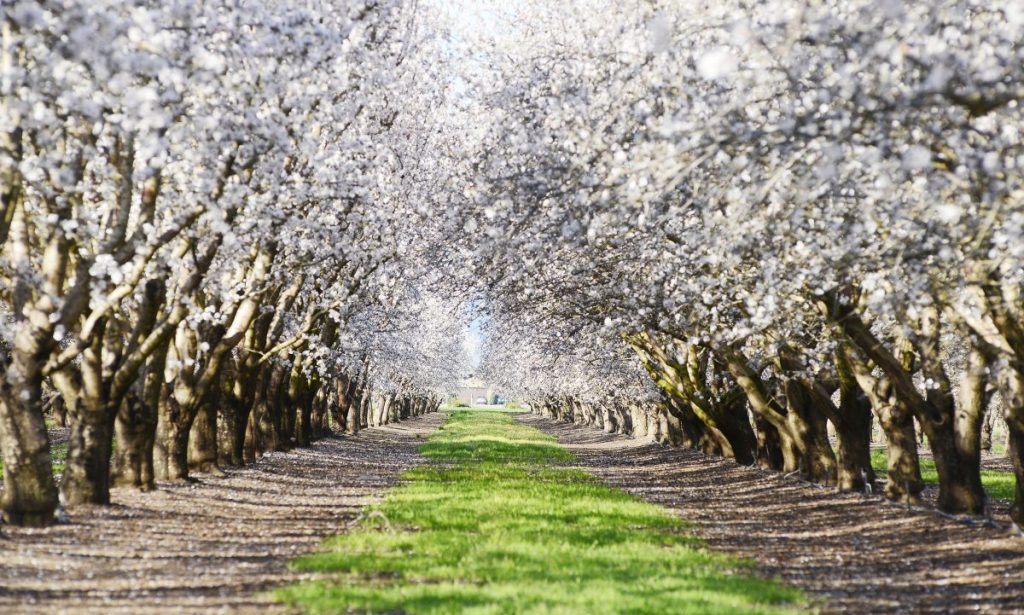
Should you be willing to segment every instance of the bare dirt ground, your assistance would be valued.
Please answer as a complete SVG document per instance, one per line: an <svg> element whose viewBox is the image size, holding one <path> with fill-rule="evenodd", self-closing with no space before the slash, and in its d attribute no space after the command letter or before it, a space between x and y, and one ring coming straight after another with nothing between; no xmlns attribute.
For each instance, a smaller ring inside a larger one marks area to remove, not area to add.
<svg viewBox="0 0 1024 615"><path fill-rule="evenodd" d="M377 500L386 488L397 482L399 473L423 461L415 447L442 422L444 415L436 413L394 425L366 430L357 436L323 439L310 448L270 454L252 466L228 470L225 478L202 476L192 484L163 484L152 494L115 489L111 508L94 507L72 513L71 523L37 530L5 527L0 540L0 613L171 613L261 612L280 610L263 591L305 577L286 568L291 557L316 550L323 537L343 531L364 506Z"/></svg>
<svg viewBox="0 0 1024 615"><path fill-rule="evenodd" d="M695 533L705 539L710 549L755 560L759 573L805 590L824 612L863 613L1024 613L1024 538L1013 536L1005 525L957 521L923 509L910 509L887 502L876 496L841 494L794 479L702 455L695 451L678 449L524 414L517 419L551 434L576 455L580 467L600 477L606 483L677 511L683 518L696 522Z"/></svg>

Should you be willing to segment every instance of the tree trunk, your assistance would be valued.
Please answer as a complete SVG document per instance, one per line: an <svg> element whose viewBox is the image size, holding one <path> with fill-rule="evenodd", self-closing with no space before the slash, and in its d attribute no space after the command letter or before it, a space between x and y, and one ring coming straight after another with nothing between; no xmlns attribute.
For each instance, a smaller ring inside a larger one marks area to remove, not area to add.
<svg viewBox="0 0 1024 615"><path fill-rule="evenodd" d="M361 395L362 399L360 407L360 424L361 428L367 428L371 426L371 422L373 409L373 394L370 388L366 387L363 394Z"/></svg>
<svg viewBox="0 0 1024 615"><path fill-rule="evenodd" d="M52 524L58 500L58 495L52 472L52 464L47 431L41 405L41 388L26 382L27 387L11 387L15 395L9 397L6 390L0 403L0 442L2 446L4 490L2 496L3 518L5 523L16 526L37 527ZM11 404L11 397L17 398L22 402L15 407Z"/></svg>
<svg viewBox="0 0 1024 615"><path fill-rule="evenodd" d="M53 375L53 379L67 403L70 422L70 432L67 457L61 486L64 502L67 506L86 504L108 505L110 501L111 467L113 424L120 405L120 400L110 400L109 386L105 386L101 363L105 326L99 325L94 341L83 353L79 367L69 367Z"/></svg>
<svg viewBox="0 0 1024 615"><path fill-rule="evenodd" d="M1013 503L1011 507L1010 516L1019 527L1024 527L1024 371L1016 365L1009 365L999 370L998 382L1002 398L1005 418L1008 428L1008 448L1007 455L1013 466L1016 479Z"/></svg>
<svg viewBox="0 0 1024 615"><path fill-rule="evenodd" d="M312 403L312 439L317 440L322 438L329 434L330 430L329 421L330 413L329 409L330 405L330 400L327 392L327 388L318 384L314 394L311 395Z"/></svg>
<svg viewBox="0 0 1024 615"><path fill-rule="evenodd" d="M156 404L150 405L134 393L130 393L122 403L115 421L115 434L117 445L112 462L112 479L114 485L131 487L143 491L149 491L155 488L153 469L153 449L156 427Z"/></svg>
<svg viewBox="0 0 1024 615"><path fill-rule="evenodd" d="M62 489L65 505L70 506L85 504L110 505L112 439L112 422L108 415L113 412L87 411L72 420L71 424L67 458L62 483Z"/></svg>
<svg viewBox="0 0 1024 615"><path fill-rule="evenodd" d="M832 301L826 308L827 316L842 329L852 343L884 372L891 383L891 389L901 406L907 408L918 421L931 446L939 479L939 508L945 512L954 513L979 514L983 512L985 495L980 482L980 469L970 449L976 445L967 443L958 430L979 418L973 416L974 410L957 407L940 353L941 324L939 308L932 306L920 310L920 317L907 324L916 329L913 344L921 360L921 375L931 383L923 396L913 382L912 357L908 347L890 353L858 315L837 301ZM965 423L956 416L962 409L973 415ZM865 378L858 374L859 381Z"/></svg>
<svg viewBox="0 0 1024 615"><path fill-rule="evenodd" d="M17 321L12 349L5 342L0 349L0 448L4 461L4 492L0 501L7 524L22 526L44 526L53 522L58 496L53 476L48 436L45 423L43 397L43 366L56 345L54 334L56 320L51 318L59 310L55 299L60 295L69 258L69 239L54 222L49 230L43 261L42 289L37 300L32 301L33 287L39 281L22 274L15 275L13 288L4 289L11 294L10 311L3 316ZM5 244L9 249L3 255L15 263L29 251L29 240L22 209L14 192L4 192L5 199L1 235L14 235ZM62 205L61 216L69 219L71 204ZM20 152L20 144L9 148Z"/></svg>
<svg viewBox="0 0 1024 615"><path fill-rule="evenodd" d="M762 468L777 471L781 471L784 467L783 451L778 431L767 421L760 417L755 417L757 452L757 465Z"/></svg>
<svg viewBox="0 0 1024 615"><path fill-rule="evenodd" d="M162 350L156 352L148 360L139 381L130 390L118 413L115 422L115 434L118 445L114 453L112 465L113 483L120 486L130 486L146 492L155 488L155 477L153 465L153 452L157 426L158 408L166 387L163 381L167 350L166 344Z"/></svg>
<svg viewBox="0 0 1024 615"><path fill-rule="evenodd" d="M621 403L617 403L616 408L620 429L619 433L631 436L635 435L632 409Z"/></svg>
<svg viewBox="0 0 1024 615"><path fill-rule="evenodd" d="M51 405L51 414L53 417L56 424L60 427L64 428L68 427L67 420L67 408L63 398L59 393L53 399Z"/></svg>
<svg viewBox="0 0 1024 615"><path fill-rule="evenodd" d="M656 441L666 445L671 444L671 439L670 426L668 421L669 413L666 408L661 408L654 418L654 427L653 431Z"/></svg>
<svg viewBox="0 0 1024 615"><path fill-rule="evenodd" d="M401 399L391 396L388 401L384 415L384 424L391 424L397 422L400 418Z"/></svg>
<svg viewBox="0 0 1024 615"><path fill-rule="evenodd" d="M347 408L344 404L344 398L340 383L336 381L331 384L329 389L325 387L327 398L327 409L329 416L330 424L328 433L345 433L347 420L346 416L347 412Z"/></svg>
<svg viewBox="0 0 1024 615"><path fill-rule="evenodd" d="M393 399L391 396L384 395L380 396L374 426L381 426L389 424L389 412Z"/></svg>
<svg viewBox="0 0 1024 615"><path fill-rule="evenodd" d="M297 447L308 447L312 439L312 412L311 401L308 388L308 383L302 373L302 360L295 360L289 373L287 393L287 402L290 407L289 412L294 412L294 442Z"/></svg>
<svg viewBox="0 0 1024 615"><path fill-rule="evenodd" d="M263 445L261 435L261 429L265 424L269 429L269 421L264 423L265 413L260 411L259 401L257 402L248 416L245 428L244 441L242 455L243 463L247 464L255 462L263 453Z"/></svg>
<svg viewBox="0 0 1024 615"><path fill-rule="evenodd" d="M920 501L919 495L923 489L918 456L916 436L913 417L905 404L895 395L891 378L887 374L877 378L865 361L848 347L843 346L841 351L847 364L861 389L870 402L872 410L886 439L887 447L887 476L884 494L890 500L915 504Z"/></svg>
<svg viewBox="0 0 1024 615"><path fill-rule="evenodd" d="M976 466L968 453L959 449L954 435L951 430L938 429L926 422L924 428L927 433L940 483L938 503L940 510L951 513L981 515L984 510L984 492L980 479L980 463Z"/></svg>
<svg viewBox="0 0 1024 615"><path fill-rule="evenodd" d="M276 434L275 426L267 399L267 391L271 375L269 368L263 366L255 380L255 390L252 397L252 406L248 414L248 419L246 423L242 457L245 463L253 463L257 459L262 456L265 450L272 450L273 442L266 442L275 438Z"/></svg>
<svg viewBox="0 0 1024 615"><path fill-rule="evenodd" d="M161 396L158 414L158 420L154 448L154 475L157 480L176 481L188 480L188 444L191 421L168 386L168 391Z"/></svg>
<svg viewBox="0 0 1024 615"><path fill-rule="evenodd" d="M731 457L738 463L744 465L752 465L756 460L757 439L750 422L745 397L741 395L735 395L730 399L718 402L719 408L717 415L721 417L719 424L722 432L730 444L732 451Z"/></svg>
<svg viewBox="0 0 1024 615"><path fill-rule="evenodd" d="M218 451L217 434L218 430L217 419L218 414L217 407L218 395L211 395L211 399L200 404L194 418L189 433L187 459L190 472L209 473L223 477L223 473L217 465Z"/></svg>
<svg viewBox="0 0 1024 615"><path fill-rule="evenodd" d="M613 410L610 405L604 404L599 409L602 415L602 419L603 431L610 434L618 432L619 428L618 422Z"/></svg>
<svg viewBox="0 0 1024 615"><path fill-rule="evenodd" d="M266 451L283 451L291 449L291 426L293 421L288 412L284 400L285 381L287 374L286 370L279 366L275 366L270 372L265 391L265 400L268 411L267 416L272 425L268 433L273 433L274 437L266 442Z"/></svg>
<svg viewBox="0 0 1024 615"><path fill-rule="evenodd" d="M909 411L890 396L883 405L875 408L876 415L887 441L887 480L884 492L887 499L912 503L919 503L919 496L923 488L923 481L921 477L915 429L913 419Z"/></svg>
<svg viewBox="0 0 1024 615"><path fill-rule="evenodd" d="M648 435L648 426L647 411L644 407L637 403L629 403L629 410L631 417L631 421L633 428L633 436L637 438L646 438Z"/></svg>
<svg viewBox="0 0 1024 615"><path fill-rule="evenodd" d="M1024 431L1019 426L1010 429L1008 455L1012 463L1016 479L1014 493L1014 497L1010 512L1011 517L1018 527L1024 527Z"/></svg>
<svg viewBox="0 0 1024 615"><path fill-rule="evenodd" d="M981 450L985 452L991 452L993 446L994 414L990 412L986 412L982 425Z"/></svg>
<svg viewBox="0 0 1024 615"><path fill-rule="evenodd" d="M870 454L870 410L867 410L868 421L847 421L839 425L835 425L836 435L837 486L839 491L863 491L875 481Z"/></svg>
<svg viewBox="0 0 1024 615"><path fill-rule="evenodd" d="M983 374L987 366L984 354L973 348L969 355L969 364L963 375L961 395L958 400L954 399L940 356L939 345L940 339L938 310L931 308L923 311L920 327L922 334L917 348L922 358L922 374L937 384L929 389L923 400L917 399L912 407L929 441L939 479L938 508L948 513L980 515L984 512L985 494L980 477L980 423L983 416L985 402Z"/></svg>
<svg viewBox="0 0 1024 615"><path fill-rule="evenodd" d="M217 407L217 464L222 467L243 465L243 449L249 412L252 406L236 396L233 391L223 395Z"/></svg>
<svg viewBox="0 0 1024 615"><path fill-rule="evenodd" d="M768 392L759 374L752 369L745 357L736 350L725 357L726 367L743 391L752 410L772 426L776 430L783 457L783 471L788 473L800 470L807 472L808 467L801 467L801 460L808 456L807 447L799 432L794 430L794 422L787 415L787 409L779 405ZM817 450L812 455L817 457Z"/></svg>
<svg viewBox="0 0 1024 615"><path fill-rule="evenodd" d="M668 411L661 405L652 407L646 414L647 424L647 432L649 437L658 442L661 442L662 416Z"/></svg>
<svg viewBox="0 0 1024 615"><path fill-rule="evenodd" d="M670 413L666 413L666 443L672 446L681 446L685 440L685 436L682 425L682 421L676 416Z"/></svg>
<svg viewBox="0 0 1024 615"><path fill-rule="evenodd" d="M220 467L239 466L244 463L243 452L250 412L253 410L256 390L260 385L259 379L253 377L255 370L250 369L245 372L239 361L232 360L227 363L222 373L220 388L220 401L217 405L217 462Z"/></svg>
<svg viewBox="0 0 1024 615"><path fill-rule="evenodd" d="M277 436L274 449L268 446L267 451L284 451L291 450L294 446L294 432L296 423L294 407L288 403L287 392L289 370L277 365L272 371L267 390L267 401L270 412L270 416L274 423Z"/></svg>
<svg viewBox="0 0 1024 615"><path fill-rule="evenodd" d="M833 423L836 430L838 471L837 486L840 491L863 491L873 486L876 479L872 465L870 448L872 427L872 414L870 401L860 388L843 353L837 353L836 362L839 381L839 391L840 401L838 409L839 419Z"/></svg>
<svg viewBox="0 0 1024 615"><path fill-rule="evenodd" d="M353 391L350 395L347 402L345 429L345 433L352 435L357 434L360 429L361 423L360 416L361 418L362 399Z"/></svg>
<svg viewBox="0 0 1024 615"><path fill-rule="evenodd" d="M783 373L789 375L782 384L786 405L785 419L790 427L790 432L802 445L800 447L802 454L800 466L803 474L808 480L827 485L836 484L836 458L828 440L827 421L823 412L825 403L832 404L830 399L819 400L816 406L814 383L797 377L796 374L803 369L803 364L786 352L781 352L778 358L777 365Z"/></svg>
<svg viewBox="0 0 1024 615"><path fill-rule="evenodd" d="M678 362L649 336L633 336L629 342L655 383L670 398L669 410L683 422L689 441L684 445L700 447L706 454L731 458L744 465L752 464L755 458L756 438L750 425L741 395L715 395L707 388L710 349L698 349L692 345L685 345L685 363Z"/></svg>

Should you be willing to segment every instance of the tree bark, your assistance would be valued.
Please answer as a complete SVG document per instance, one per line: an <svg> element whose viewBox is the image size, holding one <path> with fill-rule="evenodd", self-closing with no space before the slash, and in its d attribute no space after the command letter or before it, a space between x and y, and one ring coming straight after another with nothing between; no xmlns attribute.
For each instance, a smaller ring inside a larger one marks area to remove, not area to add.
<svg viewBox="0 0 1024 615"><path fill-rule="evenodd" d="M115 436L117 444L112 463L112 480L114 485L131 487L143 491L149 491L155 488L155 479L153 471L153 448L156 429L157 401L150 402L145 395L141 396L132 391L122 403L115 422Z"/></svg>
<svg viewBox="0 0 1024 615"><path fill-rule="evenodd" d="M217 442L218 426L218 395L211 395L209 399L200 403L189 431L187 459L190 472L208 473L216 475L224 475L217 464L219 451Z"/></svg>
<svg viewBox="0 0 1024 615"><path fill-rule="evenodd" d="M871 462L870 446L872 425L872 414L870 401L857 384L856 379L842 353L837 353L836 360L839 382L839 393L840 401L838 409L839 420L834 422L837 436L837 456L838 466L837 485L840 491L862 491L873 487L876 478Z"/></svg>
<svg viewBox="0 0 1024 615"><path fill-rule="evenodd" d="M806 473L814 470L814 464L802 465L801 461L808 455L808 449L799 431L795 431L793 424L787 416L787 409L781 406L769 395L759 374L755 373L744 356L735 349L725 357L726 366L745 394L752 410L776 430L783 456L783 471L788 472L802 471Z"/></svg>
<svg viewBox="0 0 1024 615"><path fill-rule="evenodd" d="M793 437L801 443L801 469L804 476L810 480L830 486L836 482L836 458L828 440L826 412L831 409L832 403L830 397L817 392L815 383L809 379L800 375L804 370L804 364L789 350L783 350L778 354L776 364L783 376L782 390L785 398L785 417Z"/></svg>
<svg viewBox="0 0 1024 615"><path fill-rule="evenodd" d="M986 367L985 357L979 352L972 351L963 379L962 393L959 400L955 399L940 355L940 330L939 313L936 308L924 309L919 326L921 335L916 347L921 356L923 375L935 383L927 392L923 399L919 396L912 399L911 406L930 444L939 478L938 507L945 512L978 515L984 512L985 494L980 477L980 423L984 409L984 384L981 373Z"/></svg>
<svg viewBox="0 0 1024 615"><path fill-rule="evenodd" d="M81 364L77 369L69 367L54 374L53 379L67 403L70 420L68 451L61 488L65 504L71 506L86 504L108 505L110 501L111 461L114 422L120 401L111 399L109 388L103 377L102 357L104 348L105 323L100 323L92 344L82 353Z"/></svg>
<svg viewBox="0 0 1024 615"><path fill-rule="evenodd" d="M708 349L699 350L691 345L685 345L685 364L676 361L648 335L635 335L627 339L655 383L672 401L668 408L682 423L688 439L687 446L698 446L707 454L731 458L744 465L753 464L756 453L756 437L750 425L741 395L730 392L716 396L706 389L707 371L711 363Z"/></svg>
<svg viewBox="0 0 1024 615"><path fill-rule="evenodd" d="M239 466L243 464L243 449L247 425L252 404L246 402L247 395L243 393L240 386L233 378L226 383L230 389L222 393L220 402L217 406L217 464L222 467Z"/></svg>
<svg viewBox="0 0 1024 615"><path fill-rule="evenodd" d="M970 447L956 432L967 423L956 420L957 404L939 352L940 330L940 312L933 306L922 309L919 318L908 324L915 329L914 347L921 358L921 373L931 384L923 396L917 389L912 378L913 373L905 362L887 350L850 306L842 304L837 297L824 297L823 310L831 321L844 332L848 340L885 373L900 407L906 407L918 421L931 446L939 479L938 507L945 512L957 514L979 514L983 512L985 495L980 483L980 468ZM969 422L978 420L971 409L967 411L973 414Z"/></svg>
<svg viewBox="0 0 1024 615"><path fill-rule="evenodd" d="M32 396L31 387L21 386L15 395L22 403L12 406L6 390L0 403L0 440L2 444L4 489L2 497L3 517L5 523L16 526L37 527L52 524L58 500L58 493L53 477L49 442L41 405L41 386L38 391L39 397ZM28 396L22 399L21 392L29 391ZM6 382L4 388L10 387Z"/></svg>
<svg viewBox="0 0 1024 615"><path fill-rule="evenodd" d="M114 452L112 464L112 484L131 487L144 491L149 491L155 488L153 457L160 400L165 391L164 375L170 340L166 339L149 354L119 407L115 422L115 435L118 445ZM143 307L143 314L148 315L148 323L139 322L137 328L140 333L140 346L151 333L156 320L157 304L162 303L165 297L164 283L152 281L146 285L146 295L149 308ZM163 337L169 338L170 332Z"/></svg>
<svg viewBox="0 0 1024 615"><path fill-rule="evenodd" d="M994 414L986 411L982 426L981 449L985 452L991 452L993 447Z"/></svg>
<svg viewBox="0 0 1024 615"><path fill-rule="evenodd" d="M57 489L53 478L48 436L45 424L43 397L44 365L57 344L54 338L55 322L51 318L59 310L54 298L62 295L70 249L67 237L55 222L44 240L46 247L42 262L42 293L35 292L38 281L18 274L11 289L11 314L17 322L12 348L0 347L0 445L4 460L4 492L0 501L7 524L22 526L44 526L52 523L58 500ZM31 244L21 199L23 193L19 182L10 170L11 189L3 192L3 217L0 223L0 235L7 237L10 232L9 250L5 255L14 262L28 258ZM21 130L12 132L0 131L0 137L10 138L9 148L17 158L21 154ZM61 205L57 222L71 215L71 204Z"/></svg>
<svg viewBox="0 0 1024 615"><path fill-rule="evenodd" d="M352 435L356 434L360 430L361 424L361 415L362 401L361 397L358 393L359 387L356 383L349 386L349 391L346 396L347 402L345 429L345 433Z"/></svg>
<svg viewBox="0 0 1024 615"><path fill-rule="evenodd" d="M87 412L72 422L68 446L68 453L62 485L65 504L71 506L86 504L109 505L110 501L112 440L113 440L111 412Z"/></svg>
<svg viewBox="0 0 1024 615"><path fill-rule="evenodd" d="M1003 399L1004 414L1008 427L1008 450L1007 455L1013 466L1016 479L1013 502L1011 507L1010 516L1019 527L1024 527L1024 371L1015 366L1008 366L1000 371L999 378L1000 391Z"/></svg>
<svg viewBox="0 0 1024 615"><path fill-rule="evenodd" d="M161 398L158 411L158 420L154 448L154 474L157 480L174 481L184 481L188 479L188 443L191 420L168 386L168 390Z"/></svg>
<svg viewBox="0 0 1024 615"><path fill-rule="evenodd" d="M841 351L847 364L861 389L869 401L887 442L887 476L884 494L890 500L916 504L923 489L923 482L921 477L913 416L902 401L896 397L890 379L886 376L876 377L868 365L849 348L843 346Z"/></svg>
<svg viewBox="0 0 1024 615"><path fill-rule="evenodd" d="M289 411L285 398L286 392L287 370L280 366L276 366L273 371L270 378L267 391L267 401L269 405L271 419L274 421L274 430L277 436L274 442L274 448L267 447L267 451L283 451L292 449L292 443L294 423L294 413Z"/></svg>
<svg viewBox="0 0 1024 615"><path fill-rule="evenodd" d="M633 436L637 438L645 438L649 436L648 427L647 410L639 403L634 402L629 404L629 410L631 418L631 423L633 427Z"/></svg>
<svg viewBox="0 0 1024 615"><path fill-rule="evenodd" d="M308 447L312 440L312 402L306 379L302 373L302 361L297 359L293 363L289 374L287 392L287 402L290 407L289 412L294 413L295 418L294 431L294 441L296 447Z"/></svg>
<svg viewBox="0 0 1024 615"><path fill-rule="evenodd" d="M784 459L781 440L778 431L766 420L758 416L754 419L756 430L757 452L756 457L758 466L768 470L780 471L784 470Z"/></svg>

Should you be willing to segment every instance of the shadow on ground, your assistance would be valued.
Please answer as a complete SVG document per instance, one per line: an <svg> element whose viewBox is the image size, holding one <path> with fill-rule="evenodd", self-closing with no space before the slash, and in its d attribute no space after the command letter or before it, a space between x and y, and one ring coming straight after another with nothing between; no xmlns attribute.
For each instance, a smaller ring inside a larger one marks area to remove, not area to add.
<svg viewBox="0 0 1024 615"><path fill-rule="evenodd" d="M843 494L721 459L709 458L696 451L673 448L530 415L518 415L517 420L553 435L576 456L578 465L600 477L605 483L678 511L683 518L700 523L694 532L706 540L710 549L754 559L761 574L779 578L826 602L823 612L894 613L1024 612L1024 539L1010 535L1007 529L959 522L928 511L910 510L869 495Z"/></svg>
<svg viewBox="0 0 1024 615"><path fill-rule="evenodd" d="M251 467L228 469L226 478L200 476L197 484L162 484L158 491L146 494L115 488L112 507L82 509L72 514L72 523L41 529L5 528L0 541L0 613L94 612L99 613L214 613L280 609L263 590L304 578L286 567L292 558L318 549L324 536L340 532L366 505L375 502L403 471L423 461L416 449L445 417L435 413L399 424L366 430L354 437L334 437L316 442L311 448L270 454Z"/></svg>

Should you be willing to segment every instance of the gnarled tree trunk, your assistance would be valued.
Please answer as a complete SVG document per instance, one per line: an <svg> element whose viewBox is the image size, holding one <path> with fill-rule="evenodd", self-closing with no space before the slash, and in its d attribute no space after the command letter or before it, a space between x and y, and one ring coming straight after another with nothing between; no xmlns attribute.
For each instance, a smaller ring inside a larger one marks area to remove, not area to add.
<svg viewBox="0 0 1024 615"><path fill-rule="evenodd" d="M190 472L208 473L216 475L224 475L218 466L218 412L217 408L220 396L214 394L200 404L189 432L188 451L188 464Z"/></svg>
<svg viewBox="0 0 1024 615"><path fill-rule="evenodd" d="M27 389L23 383L20 387L10 387L0 400L0 440L2 444L4 489L2 497L3 517L5 522L11 525L32 527L52 524L58 500L57 488L53 479L49 442L41 405L41 386L36 389L30 385ZM9 391L21 403L12 406ZM38 396L33 395L32 390L37 392Z"/></svg>
<svg viewBox="0 0 1024 615"><path fill-rule="evenodd" d="M161 396L158 408L158 420L154 448L154 474L157 480L176 481L188 480L188 442L191 425L191 418L175 397L169 386L167 392Z"/></svg>

